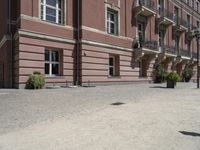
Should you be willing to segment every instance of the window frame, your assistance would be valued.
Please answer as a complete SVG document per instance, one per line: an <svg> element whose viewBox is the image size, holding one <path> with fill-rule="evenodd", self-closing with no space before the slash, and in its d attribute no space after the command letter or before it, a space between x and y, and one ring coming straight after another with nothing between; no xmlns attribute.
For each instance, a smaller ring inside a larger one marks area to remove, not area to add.
<svg viewBox="0 0 200 150"><path fill-rule="evenodd" d="M48 0L40 0L39 11L40 9L40 19L44 21L47 21L48 22L57 24L64 25L65 21L65 2L66 4L65 0L61 0L61 2L60 6L61 6L59 9L59 0L56 0L56 5L55 7L47 4L46 1ZM46 9L49 8L55 10L56 10L56 15L55 17L56 21L47 20L46 18L47 16ZM59 19L59 11L61 15ZM42 10L43 8L43 12Z"/></svg>
<svg viewBox="0 0 200 150"><path fill-rule="evenodd" d="M116 63L115 60L116 62L115 56L111 55L109 55L109 68L108 73L109 71L109 77L113 77L116 76L116 65L115 67ZM113 65L110 65L110 58L114 59L113 60ZM110 74L110 70L112 67L113 71L113 75Z"/></svg>
<svg viewBox="0 0 200 150"><path fill-rule="evenodd" d="M115 35L119 35L119 11L112 9L108 7L107 6L106 17L106 31L108 34ZM109 14L113 14L114 16L114 20L112 20L109 18ZM114 33L111 32L111 24L114 24Z"/></svg>
<svg viewBox="0 0 200 150"><path fill-rule="evenodd" d="M60 67L61 63L59 62L61 62L60 57L60 51L56 49L50 49L46 48L45 51L45 53L44 54L46 54L46 51L50 52L49 53L49 58L48 62L45 57L45 64L45 65L48 64L49 64L49 74L46 74L45 69L44 67L44 72L45 76L49 77L53 77L61 75L60 74ZM52 71L52 65L54 64L58 65L58 74L53 74ZM58 56L56 57L58 57L58 61L52 61L52 52L58 52ZM46 56L44 55L44 57Z"/></svg>

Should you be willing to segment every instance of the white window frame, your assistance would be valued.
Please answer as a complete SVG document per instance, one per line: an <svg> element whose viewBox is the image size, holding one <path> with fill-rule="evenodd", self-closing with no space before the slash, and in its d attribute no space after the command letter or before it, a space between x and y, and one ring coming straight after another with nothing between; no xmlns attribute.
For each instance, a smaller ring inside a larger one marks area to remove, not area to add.
<svg viewBox="0 0 200 150"><path fill-rule="evenodd" d="M111 77L116 76L116 71L115 73L116 68L114 67L116 67L115 60L115 56L110 55L109 58L109 68L108 73L110 78ZM110 58L114 59L113 60L113 65L110 65ZM113 75L110 74L110 69L113 68Z"/></svg>
<svg viewBox="0 0 200 150"><path fill-rule="evenodd" d="M49 77L54 76L59 76L60 72L60 54L59 50L50 49L46 49L44 50L49 52L49 61L46 61L45 59L45 64L49 64L49 74L46 74L45 72L45 76L51 76ZM58 74L52 74L52 65L54 64L58 64ZM58 52L58 61L52 61L52 52L56 52L54 51Z"/></svg>
<svg viewBox="0 0 200 150"><path fill-rule="evenodd" d="M64 24L64 6L65 0L61 0L61 8L59 8L59 0L56 0L56 7L46 4L46 1L48 0L40 0L40 17L42 20L48 21L54 23L60 24ZM47 7L52 9L56 10L56 19L55 23L54 21L47 20L46 17L46 9ZM61 17L60 19L62 20L59 20L59 12L61 12ZM43 7L43 11L42 13L42 9L41 7Z"/></svg>
<svg viewBox="0 0 200 150"><path fill-rule="evenodd" d="M117 35L119 34L119 28L118 30L119 22L119 18L118 11L114 10L110 8L107 8L106 22L106 26L107 28L106 29L108 34ZM111 24L114 24L114 33L111 33ZM109 18L109 13L114 15L114 20L111 20L110 16Z"/></svg>

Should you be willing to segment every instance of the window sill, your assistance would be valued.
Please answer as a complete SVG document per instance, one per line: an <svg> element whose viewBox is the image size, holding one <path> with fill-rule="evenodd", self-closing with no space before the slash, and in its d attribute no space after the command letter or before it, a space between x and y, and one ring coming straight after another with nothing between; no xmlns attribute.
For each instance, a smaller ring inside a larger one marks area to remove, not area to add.
<svg viewBox="0 0 200 150"><path fill-rule="evenodd" d="M45 78L48 79L55 79L53 78L59 79L57 78L63 79L64 77L65 76L58 75L50 76L46 75Z"/></svg>
<svg viewBox="0 0 200 150"><path fill-rule="evenodd" d="M118 34L114 34L106 32L107 34L107 35L115 37L118 37L120 35Z"/></svg>
<svg viewBox="0 0 200 150"><path fill-rule="evenodd" d="M40 19L41 21L46 23L49 24L57 26L63 26L64 28L65 24L63 23L59 23L53 22L46 20Z"/></svg>
<svg viewBox="0 0 200 150"><path fill-rule="evenodd" d="M108 76L109 79L121 79L121 76Z"/></svg>

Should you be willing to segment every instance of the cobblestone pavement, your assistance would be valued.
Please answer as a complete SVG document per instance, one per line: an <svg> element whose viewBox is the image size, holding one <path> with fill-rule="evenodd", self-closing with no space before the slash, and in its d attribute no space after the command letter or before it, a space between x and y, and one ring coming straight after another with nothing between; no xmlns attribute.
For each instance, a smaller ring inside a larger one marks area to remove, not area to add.
<svg viewBox="0 0 200 150"><path fill-rule="evenodd" d="M0 150L134 150L200 150L200 90L196 89L195 83L178 83L176 89L167 89L165 84L140 84L101 86L90 88L73 88L41 90L34 91L30 90L8 90L4 89L0 90ZM116 102L121 102L123 105L109 105Z"/></svg>

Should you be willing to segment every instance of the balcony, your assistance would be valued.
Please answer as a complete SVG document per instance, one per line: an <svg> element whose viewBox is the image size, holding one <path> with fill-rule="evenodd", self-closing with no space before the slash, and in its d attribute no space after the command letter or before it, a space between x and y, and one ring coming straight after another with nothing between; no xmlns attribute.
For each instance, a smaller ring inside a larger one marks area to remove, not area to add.
<svg viewBox="0 0 200 150"><path fill-rule="evenodd" d="M172 25L174 23L173 16L174 14L168 10L166 9L164 9L160 11L158 17L158 24L163 24L161 25L167 26Z"/></svg>
<svg viewBox="0 0 200 150"><path fill-rule="evenodd" d="M180 33L188 31L188 25L187 21L179 17L174 17L174 20L175 24L173 26L174 31Z"/></svg>
<svg viewBox="0 0 200 150"><path fill-rule="evenodd" d="M194 38L195 36L195 35L194 31L197 27L193 25L188 25L187 38L190 40Z"/></svg>
<svg viewBox="0 0 200 150"><path fill-rule="evenodd" d="M192 58L195 62L197 59L197 54L198 53L194 52L192 54Z"/></svg>
<svg viewBox="0 0 200 150"><path fill-rule="evenodd" d="M156 57L157 54L161 52L158 49L158 45L157 41L153 40L146 39L144 40L139 40L137 44L134 45L135 53L135 59L137 60L145 55L153 55L151 56Z"/></svg>
<svg viewBox="0 0 200 150"><path fill-rule="evenodd" d="M181 56L181 58L189 60L191 56L191 54L189 50L184 49L180 49L179 52L179 56Z"/></svg>
<svg viewBox="0 0 200 150"><path fill-rule="evenodd" d="M177 54L176 48L173 46L163 45L162 48L163 53L164 53L169 56L171 55L172 56L176 56Z"/></svg>
<svg viewBox="0 0 200 150"><path fill-rule="evenodd" d="M151 0L138 0L136 5L134 9L135 14L138 15L144 16L147 17L151 16L156 14L156 7L155 3Z"/></svg>

